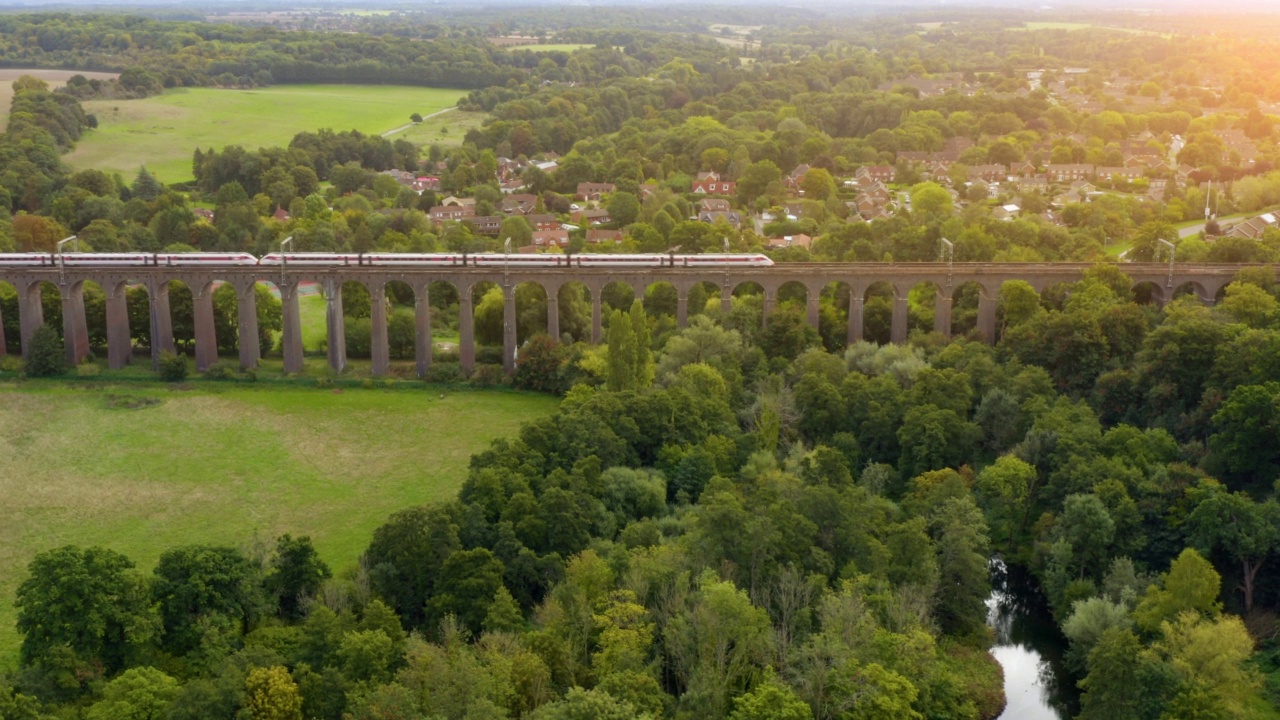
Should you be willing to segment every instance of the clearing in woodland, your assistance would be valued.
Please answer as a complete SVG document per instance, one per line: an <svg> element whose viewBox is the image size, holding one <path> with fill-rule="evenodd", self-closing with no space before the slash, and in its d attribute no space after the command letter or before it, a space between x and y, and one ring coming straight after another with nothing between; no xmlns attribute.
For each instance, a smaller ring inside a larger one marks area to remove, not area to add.
<svg viewBox="0 0 1280 720"><path fill-rule="evenodd" d="M147 384L88 388L30 382L0 384L0 515L6 541L0 544L0 671L15 666L20 638L15 631L15 593L34 554L66 544L99 545L122 552L147 571L163 551L186 544L271 545L279 534L308 535L336 574L353 566L371 539L372 531L398 509L453 497L465 478L470 457L495 438L514 435L522 423L554 411L555 397L515 392L449 390L442 399L438 389L325 390L317 388L188 387Z"/></svg>
<svg viewBox="0 0 1280 720"><path fill-rule="evenodd" d="M130 181L143 164L165 184L192 180L192 158L195 148L220 150L233 143L254 151L260 147L286 146L297 133L327 128L339 131L355 129L374 136L406 124L413 113L427 115L455 105L466 93L460 90L394 86L320 85L286 85L246 90L202 88L183 88L149 98L132 100L96 100L83 103L86 111L96 114L100 127L87 133L65 160L75 169L92 168L120 172Z"/></svg>

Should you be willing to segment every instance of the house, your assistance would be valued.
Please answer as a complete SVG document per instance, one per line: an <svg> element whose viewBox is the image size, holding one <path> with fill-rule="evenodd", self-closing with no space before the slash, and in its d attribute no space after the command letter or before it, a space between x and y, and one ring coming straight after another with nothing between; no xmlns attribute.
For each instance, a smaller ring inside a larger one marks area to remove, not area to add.
<svg viewBox="0 0 1280 720"><path fill-rule="evenodd" d="M799 247L809 250L813 239L808 235L804 234L798 234L791 236L785 236L778 238L772 238L768 240L767 247L774 249L778 248Z"/></svg>
<svg viewBox="0 0 1280 720"><path fill-rule="evenodd" d="M538 196L533 194L525 193L513 193L503 199L500 208L503 213L510 215L529 215L535 211L537 204Z"/></svg>
<svg viewBox="0 0 1280 720"><path fill-rule="evenodd" d="M525 219L535 231L542 231L557 230L561 229L562 224L556 216L551 214L534 214L525 216Z"/></svg>
<svg viewBox="0 0 1280 720"><path fill-rule="evenodd" d="M789 202L784 205L785 214L792 219L801 219L804 215L804 204L799 202Z"/></svg>
<svg viewBox="0 0 1280 720"><path fill-rule="evenodd" d="M731 195L736 192L736 183L722 180L717 172L702 172L691 183L691 192L698 194L708 194Z"/></svg>
<svg viewBox="0 0 1280 720"><path fill-rule="evenodd" d="M426 191L438 191L441 187L441 181L439 177L435 176L420 176L413 179L410 184L411 189L420 194Z"/></svg>
<svg viewBox="0 0 1280 720"><path fill-rule="evenodd" d="M1021 209L1017 204L1009 204L993 209L992 214L993 218L1006 221L1011 220L1017 216Z"/></svg>
<svg viewBox="0 0 1280 720"><path fill-rule="evenodd" d="M608 243L617 244L621 243L624 235L622 231L617 230L587 229L585 239L588 244L597 244Z"/></svg>
<svg viewBox="0 0 1280 720"><path fill-rule="evenodd" d="M475 198L461 198L451 195L441 200L439 205L446 207L452 206L461 207L474 207L476 203Z"/></svg>
<svg viewBox="0 0 1280 720"><path fill-rule="evenodd" d="M550 174L558 169L558 163L553 160L549 160L536 163L534 167L546 174Z"/></svg>
<svg viewBox="0 0 1280 720"><path fill-rule="evenodd" d="M571 217L575 223L586 225L597 225L612 222L607 209L586 209L575 211Z"/></svg>
<svg viewBox="0 0 1280 720"><path fill-rule="evenodd" d="M605 195L612 193L616 191L616 186L611 183L596 183L584 182L578 184L575 196L577 200L585 202L598 202L602 200Z"/></svg>
<svg viewBox="0 0 1280 720"><path fill-rule="evenodd" d="M475 209L473 205L462 206L456 205L447 206L441 205L430 209L428 213L429 218L432 222L437 224L449 221L460 221L469 218L475 217Z"/></svg>
<svg viewBox="0 0 1280 720"><path fill-rule="evenodd" d="M510 194L515 193L526 188L528 184L522 179L518 177L502 182L499 185L501 191L505 194Z"/></svg>
<svg viewBox="0 0 1280 720"><path fill-rule="evenodd" d="M1084 202L1092 197L1100 194L1096 187L1092 184L1086 181L1081 180L1072 183L1066 191L1060 194L1053 199L1053 203L1060 206L1072 203L1077 203Z"/></svg>
<svg viewBox="0 0 1280 720"><path fill-rule="evenodd" d="M893 181L896 173L895 167L882 165L862 166L855 173L855 179L868 178L877 182L884 183L889 183Z"/></svg>
<svg viewBox="0 0 1280 720"><path fill-rule="evenodd" d="M1010 175L1009 170L1006 166L998 164L986 164L984 165L974 165L969 168L969 175L971 179L980 179L989 183L999 182L1005 180Z"/></svg>
<svg viewBox="0 0 1280 720"><path fill-rule="evenodd" d="M563 248L568 246L569 242L569 234L567 230L557 230L535 231L533 234L533 245L538 248L544 248L554 246Z"/></svg>
<svg viewBox="0 0 1280 720"><path fill-rule="evenodd" d="M290 213L284 209L278 207L272 215L273 219L280 222L286 222L292 219L292 217Z"/></svg>
<svg viewBox="0 0 1280 720"><path fill-rule="evenodd" d="M808 164L800 164L784 179L784 183L790 192L798 192L805 176L811 168Z"/></svg>
<svg viewBox="0 0 1280 720"><path fill-rule="evenodd" d="M730 225L736 229L740 228L742 224L742 217L740 213L735 211L714 212L705 211L698 213L697 220L700 222L711 224L722 218L727 221Z"/></svg>
<svg viewBox="0 0 1280 720"><path fill-rule="evenodd" d="M1240 237L1258 240L1268 228L1277 227L1278 217L1273 213L1266 213L1236 224L1225 234L1229 237Z"/></svg>
<svg viewBox="0 0 1280 720"><path fill-rule="evenodd" d="M1030 162L1024 161L1012 164L1009 169L1009 174L1013 176L1022 177L1026 178L1036 176L1038 172L1036 165Z"/></svg>
<svg viewBox="0 0 1280 720"><path fill-rule="evenodd" d="M1090 178L1094 176L1094 166L1089 164L1050 164L1046 166L1046 173L1050 180L1056 182L1068 182Z"/></svg>
<svg viewBox="0 0 1280 720"><path fill-rule="evenodd" d="M475 216L464 220L464 222L472 227L474 232L484 235L497 236L501 230L502 216Z"/></svg>
<svg viewBox="0 0 1280 720"><path fill-rule="evenodd" d="M1108 166L1098 166L1095 170L1095 178L1099 180L1108 179L1121 179L1131 181L1143 177L1145 173L1143 168L1139 168Z"/></svg>
<svg viewBox="0 0 1280 720"><path fill-rule="evenodd" d="M699 211L716 212L728 212L731 208L730 201L724 199L706 198L699 201Z"/></svg>
<svg viewBox="0 0 1280 720"><path fill-rule="evenodd" d="M192 211L194 215L198 218L213 222L214 218L214 211L206 208L194 208Z"/></svg>
<svg viewBox="0 0 1280 720"><path fill-rule="evenodd" d="M1041 176L1035 176L1031 177L1022 177L1017 180L1016 184L1019 191L1024 193L1033 191L1044 192L1048 190L1049 185L1048 178Z"/></svg>

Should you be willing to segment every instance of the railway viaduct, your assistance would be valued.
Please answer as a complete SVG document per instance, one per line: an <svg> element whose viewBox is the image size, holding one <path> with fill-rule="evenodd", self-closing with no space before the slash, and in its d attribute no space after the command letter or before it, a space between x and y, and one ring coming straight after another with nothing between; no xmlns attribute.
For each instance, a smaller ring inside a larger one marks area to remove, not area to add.
<svg viewBox="0 0 1280 720"><path fill-rule="evenodd" d="M516 352L515 286L528 282L543 286L548 300L548 334L559 337L558 290L568 282L582 282L591 293L593 341L601 341L602 289L612 281L629 284L639 296L650 284L671 283L678 297L677 323L686 326L689 291L698 282L719 286L722 306L727 310L735 287L754 282L763 289L765 323L783 285L798 283L806 290L808 321L817 328L820 291L830 283L845 283L850 291L847 336L850 342L863 338L863 306L870 286L883 282L893 290L891 342L903 342L907 339L909 291L924 282L937 289L934 329L949 336L954 292L972 282L979 291L977 331L988 343L995 340L998 293L1005 280L1025 280L1040 293L1052 285L1077 281L1093 263L786 263L771 267L591 269L581 268L332 268L215 266L195 268L86 268L40 269L0 267L0 279L17 289L23 354L27 352L31 336L44 321L40 299L42 283L54 284L61 297L68 363L77 363L90 352L83 296L84 282L97 282L106 298L109 367L120 368L130 362L132 341L125 291L129 285L145 285L149 293L153 360L163 350L175 349L167 287L172 280L186 284L193 294L196 367L202 371L218 360L214 324L213 291L219 281L232 285L238 296L238 337L258 337L254 285L263 281L279 288L283 306L283 351L285 372L299 372L304 365L298 289L302 282L318 282L327 297L328 362L338 372L346 366L345 336L341 300L343 283L362 283L371 294L372 370L378 376L389 370L386 287L392 281L404 282L415 293L415 355L418 375L425 373L433 358L428 287L437 281L452 284L460 294L460 361L467 372L475 367L473 288L485 281L499 286L505 295L503 356L506 371L514 372ZM1118 265L1137 287L1146 285L1154 302L1164 303L1179 289L1188 288L1209 304L1244 265L1126 263ZM239 344L239 362L243 368L255 368L260 360L257 342ZM0 332L0 356L7 351Z"/></svg>

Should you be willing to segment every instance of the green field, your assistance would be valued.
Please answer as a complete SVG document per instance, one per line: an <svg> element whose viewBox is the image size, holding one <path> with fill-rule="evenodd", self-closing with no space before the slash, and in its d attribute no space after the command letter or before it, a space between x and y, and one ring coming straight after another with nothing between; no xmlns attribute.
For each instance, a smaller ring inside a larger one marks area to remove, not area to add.
<svg viewBox="0 0 1280 720"><path fill-rule="evenodd" d="M397 139L404 139L421 146L436 144L447 146L461 145L468 130L481 126L487 114L482 112L466 112L454 110L424 120L390 137Z"/></svg>
<svg viewBox="0 0 1280 720"><path fill-rule="evenodd" d="M406 125L414 111L426 115L454 106L464 91L396 86L314 85L290 85L248 90L193 88L175 90L147 99L89 101L83 105L99 119L99 128L86 134L66 160L74 168L96 168L120 172L131 178L143 164L167 184L192 179L191 160L196 147L220 149L235 143L250 149L286 145L299 132L328 128L381 134Z"/></svg>
<svg viewBox="0 0 1280 720"><path fill-rule="evenodd" d="M1064 22L1026 22L1023 27L1013 27L1007 29L1015 31L1050 30L1061 30L1072 31L1088 29L1100 29L1144 35L1157 35L1167 38L1173 37L1168 33L1160 33L1132 28L1098 25L1090 23Z"/></svg>
<svg viewBox="0 0 1280 720"><path fill-rule="evenodd" d="M14 593L33 554L68 543L102 545L127 554L145 570L164 550L187 543L219 543L242 547L271 542L281 533L308 534L337 573L354 565L376 528L396 509L453 496L464 478L469 457L497 437L513 435L521 423L554 410L554 397L513 392L451 390L442 400L438 391L405 387L395 390L222 386L204 383L182 388L151 384L73 386L30 382L0 384L0 526L5 529L0 551L0 669L16 662ZM149 397L159 404L141 409L125 409L120 398Z"/></svg>

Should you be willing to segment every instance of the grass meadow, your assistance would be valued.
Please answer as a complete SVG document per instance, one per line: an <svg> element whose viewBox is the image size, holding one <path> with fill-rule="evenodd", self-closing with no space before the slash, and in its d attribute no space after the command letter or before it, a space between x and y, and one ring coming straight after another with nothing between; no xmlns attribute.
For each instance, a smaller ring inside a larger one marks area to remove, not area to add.
<svg viewBox="0 0 1280 720"><path fill-rule="evenodd" d="M284 85L249 90L194 88L172 90L150 98L131 100L97 100L84 103L86 110L98 116L99 128L86 134L66 160L73 168L95 168L123 173L130 180L142 164L168 184L192 179L192 154L197 147L219 149L235 143L250 149L287 145L296 133L327 128L380 134L406 125L414 111L426 115L453 106L465 93L459 90L393 86L323 85ZM453 112L439 117L449 119Z"/></svg>
<svg viewBox="0 0 1280 720"><path fill-rule="evenodd" d="M498 437L513 435L522 422L551 412L557 403L553 397L507 391L449 390L442 399L438 390L404 386L397 389L262 387L209 383L169 386L153 383L0 382L0 514L6 542L0 544L0 668L15 664L18 644L14 595L34 554L68 543L105 546L126 554L145 570L167 549L189 543L215 543L243 547L272 543L279 534L309 535L336 573L353 566L379 524L400 508L453 497L462 482L470 456Z"/></svg>

